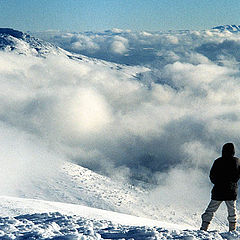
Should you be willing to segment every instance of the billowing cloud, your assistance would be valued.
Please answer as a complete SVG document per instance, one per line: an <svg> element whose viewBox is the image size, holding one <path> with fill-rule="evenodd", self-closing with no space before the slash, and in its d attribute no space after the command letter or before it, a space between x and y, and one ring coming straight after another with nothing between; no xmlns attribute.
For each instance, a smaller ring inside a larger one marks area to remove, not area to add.
<svg viewBox="0 0 240 240"><path fill-rule="evenodd" d="M154 32L144 31L140 32L126 31L118 29L108 30L109 31L99 32L73 33L53 32L34 33L35 35L46 40L58 45L64 49L83 54L90 57L94 57L109 61L113 61L118 63L134 65L139 64L143 65L150 64L154 64L157 62L162 65L176 61L176 58L189 62L189 55L199 53L213 61L217 59L223 62L223 57L234 58L238 59L239 33L232 33L228 31L219 31L215 30L199 31L159 32Z"/></svg>
<svg viewBox="0 0 240 240"><path fill-rule="evenodd" d="M129 31L113 31L100 33L85 33L84 37L77 34L58 33L51 36L51 40L72 51L75 45L77 51L98 58L146 66L151 70L134 75L134 67L129 67L129 72L123 71L122 66L93 62L75 61L62 56L49 56L43 59L31 56L16 55L0 51L0 88L5 90L0 92L0 121L9 126L43 141L53 150L70 160L100 172L114 177L117 172L126 178L142 180L158 184L152 198L181 198L183 203L189 190L193 195L192 200L195 205L197 196L204 201L209 190L208 173L213 160L219 156L222 144L231 140L239 149L240 121L240 82L239 59L236 52L239 43L235 35L216 32L146 33L148 32L136 33Z"/></svg>
<svg viewBox="0 0 240 240"><path fill-rule="evenodd" d="M117 37L114 37L113 41L110 46L111 51L116 54L120 54L121 55L127 53L128 49L128 40L125 38L119 36L115 36Z"/></svg>

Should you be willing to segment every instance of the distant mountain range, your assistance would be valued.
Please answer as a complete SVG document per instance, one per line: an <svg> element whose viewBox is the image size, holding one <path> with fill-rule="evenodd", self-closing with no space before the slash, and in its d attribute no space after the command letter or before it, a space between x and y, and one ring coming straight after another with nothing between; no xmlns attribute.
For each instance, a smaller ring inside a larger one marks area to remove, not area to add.
<svg viewBox="0 0 240 240"><path fill-rule="evenodd" d="M239 32L240 30L240 25L221 25L223 26L219 26L212 28L214 29L222 31L227 31L225 30L232 32Z"/></svg>

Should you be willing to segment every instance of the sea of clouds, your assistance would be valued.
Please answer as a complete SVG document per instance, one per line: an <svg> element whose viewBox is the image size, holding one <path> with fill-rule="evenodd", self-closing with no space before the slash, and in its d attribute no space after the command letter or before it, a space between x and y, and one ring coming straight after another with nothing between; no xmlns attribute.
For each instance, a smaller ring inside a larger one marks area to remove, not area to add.
<svg viewBox="0 0 240 240"><path fill-rule="evenodd" d="M163 33L135 32L116 30L99 33L68 33L56 32L34 33L39 37L60 46L69 51L113 62L132 66L139 65L143 67L143 72L134 76L126 74L107 65L72 60L64 56L50 55L45 58L13 54L14 52L0 52L0 89L0 131L6 133L1 136L1 159L8 159L13 162L19 161L22 169L22 159L30 157L31 163L26 159L26 166L47 158L48 151L56 153L60 158L69 160L111 177L130 181L141 180L155 184L152 198L160 201L181 204L191 201L193 205L202 201L208 201L210 187L208 177L209 170L213 162L221 153L221 148L224 142L235 142L237 155L240 144L240 94L240 74L239 63L240 35L236 33L212 31L187 31ZM44 150L31 152L40 145L44 146ZM56 162L57 157L50 155L51 162ZM146 66L150 71L144 71Z"/></svg>

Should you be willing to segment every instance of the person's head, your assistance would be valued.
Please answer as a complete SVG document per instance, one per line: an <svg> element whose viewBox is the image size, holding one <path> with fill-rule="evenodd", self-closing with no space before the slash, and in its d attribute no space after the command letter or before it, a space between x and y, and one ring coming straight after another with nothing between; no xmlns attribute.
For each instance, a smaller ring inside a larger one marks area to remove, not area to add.
<svg viewBox="0 0 240 240"><path fill-rule="evenodd" d="M225 157L234 156L235 152L234 144L232 143L227 143L223 145L222 150L222 156Z"/></svg>

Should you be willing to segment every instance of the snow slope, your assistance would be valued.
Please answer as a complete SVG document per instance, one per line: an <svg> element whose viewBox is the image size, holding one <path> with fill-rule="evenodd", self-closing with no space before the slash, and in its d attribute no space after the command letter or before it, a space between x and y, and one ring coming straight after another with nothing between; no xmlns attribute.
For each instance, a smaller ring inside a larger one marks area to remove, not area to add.
<svg viewBox="0 0 240 240"><path fill-rule="evenodd" d="M179 203L179 206L169 204L168 202L155 202L150 198L151 190L138 186L138 187L125 183L119 182L105 176L100 175L90 170L69 162L62 162L55 170L54 174L34 175L29 177L24 181L22 181L16 191L8 195L20 197L22 199L14 199L1 197L0 212L1 216L13 216L37 212L45 213L50 205L51 212L60 212L66 214L78 214L83 217L92 217L91 212L88 207L107 210L146 218L150 218L156 221L171 223L174 228L199 229L201 209L197 212L186 208ZM219 219L224 219L227 210L222 206L212 224L210 229L216 229L223 231L227 231L227 221L223 222ZM106 218L105 211L98 210L97 216L95 211L94 219L98 216ZM72 208L64 207L66 203L73 203L82 205L77 213L77 206L71 204ZM119 223L131 224L128 221L128 217ZM67 211L65 212L60 211L56 206L60 206ZM54 204L48 201L60 202L54 205ZM36 200L24 200L23 198L34 199ZM49 200L42 204L41 200ZM114 219L120 219L117 215ZM170 225L165 225L159 225L169 227Z"/></svg>
<svg viewBox="0 0 240 240"><path fill-rule="evenodd" d="M63 162L58 167L56 166L55 172L42 175L33 175L21 181L16 189L10 185L11 191L2 192L2 194L20 197L23 198L32 198L41 200L56 201L66 203L73 203L91 207L129 214L137 216L146 217L157 220L171 222L177 224L181 223L187 226L193 226L198 227L200 214L187 209L175 210L167 203L163 205L152 201L150 197L151 190L138 186L133 186L127 183L119 182L105 176L100 175L90 170L69 162ZM185 214L189 214L189 218L185 218ZM42 171L45 171L44 166ZM175 216L177 212L178 216Z"/></svg>
<svg viewBox="0 0 240 240"><path fill-rule="evenodd" d="M139 218L127 215L77 205L27 199L0 197L1 202L0 235L1 239L79 239L83 240L88 239L130 239L141 240L174 239L193 240L197 239L220 240L224 239L229 240L240 239L240 234L237 232L224 232L220 233L216 231L206 232L189 228L183 225L176 225L152 220L144 218Z"/></svg>
<svg viewBox="0 0 240 240"><path fill-rule="evenodd" d="M21 182L21 192L17 191L12 193L12 195L29 198L43 199L47 200L81 204L88 206L109 210L117 211L126 213L139 214L149 216L149 208L144 202L147 196L147 192L142 189L126 184L116 182L107 177L100 175L78 165L68 162L64 162L55 172L54 174L40 176L36 177L35 175ZM154 215L154 210L152 210L150 214Z"/></svg>

